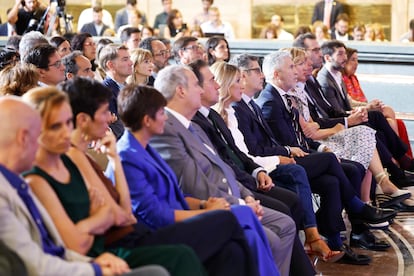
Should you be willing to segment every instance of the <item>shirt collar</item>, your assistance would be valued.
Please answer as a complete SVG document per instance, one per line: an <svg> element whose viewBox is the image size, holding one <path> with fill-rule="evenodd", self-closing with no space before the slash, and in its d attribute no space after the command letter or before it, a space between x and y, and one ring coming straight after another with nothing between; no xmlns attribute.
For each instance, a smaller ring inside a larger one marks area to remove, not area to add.
<svg viewBox="0 0 414 276"><path fill-rule="evenodd" d="M242 100L244 100L246 104L250 104L248 103L253 99L247 95L243 93L242 96Z"/></svg>
<svg viewBox="0 0 414 276"><path fill-rule="evenodd" d="M190 121L181 114L176 111L171 109L167 107L164 108L175 117L187 130L192 122Z"/></svg>
<svg viewBox="0 0 414 276"><path fill-rule="evenodd" d="M199 110L199 111L204 117L208 117L209 113L210 113L210 109L204 106L201 106Z"/></svg>
<svg viewBox="0 0 414 276"><path fill-rule="evenodd" d="M17 190L23 189L27 189L27 185L22 178L15 173L10 170L4 166L0 164L0 171L7 180L11 185L11 186ZM20 185L23 184L25 185Z"/></svg>
<svg viewBox="0 0 414 276"><path fill-rule="evenodd" d="M289 94L281 88L276 85L272 83L267 83L273 86L281 96L284 96L285 94Z"/></svg>

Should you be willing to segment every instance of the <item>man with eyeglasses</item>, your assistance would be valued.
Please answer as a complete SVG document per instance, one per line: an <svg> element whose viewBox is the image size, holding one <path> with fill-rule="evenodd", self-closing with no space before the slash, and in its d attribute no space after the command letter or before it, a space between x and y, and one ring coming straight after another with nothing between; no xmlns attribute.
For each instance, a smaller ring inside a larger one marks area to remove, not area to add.
<svg viewBox="0 0 414 276"><path fill-rule="evenodd" d="M22 62L29 63L35 65L39 73L39 86L43 86L56 85L65 80L65 68L59 55L56 48L48 44L42 44L37 46L30 50L24 58Z"/></svg>
<svg viewBox="0 0 414 276"><path fill-rule="evenodd" d="M153 62L155 66L155 67L152 72L150 77L149 77L147 85L153 86L155 80L159 71L168 65L168 63L170 56L170 52L162 41L154 37L150 37L145 39L140 42L139 47L140 48L148 50L152 53L153 57Z"/></svg>
<svg viewBox="0 0 414 276"><path fill-rule="evenodd" d="M178 64L188 65L190 63L194 61L199 59L203 59L204 53L203 49L199 43L198 44L198 39L196 37L186 36L187 37L182 37L176 40L173 45L173 51L174 57L176 60Z"/></svg>

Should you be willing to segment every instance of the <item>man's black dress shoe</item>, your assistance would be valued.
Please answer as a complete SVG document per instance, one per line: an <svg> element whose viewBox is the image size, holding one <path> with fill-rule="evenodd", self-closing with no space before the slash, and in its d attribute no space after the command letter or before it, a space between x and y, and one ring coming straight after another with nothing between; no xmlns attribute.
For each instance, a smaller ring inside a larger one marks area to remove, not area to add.
<svg viewBox="0 0 414 276"><path fill-rule="evenodd" d="M343 257L341 258L340 262L343 263L357 265L367 265L371 262L371 258L369 256L361 254L358 254L351 249L348 245L344 244L343 244L340 250L341 250L345 253Z"/></svg>
<svg viewBox="0 0 414 276"><path fill-rule="evenodd" d="M384 251L390 248L390 244L385 241L377 239L374 234L372 234L369 230L365 230L365 231L359 234L351 233L350 245L353 247L357 247L369 250L378 251Z"/></svg>
<svg viewBox="0 0 414 276"><path fill-rule="evenodd" d="M371 206L367 204L365 204L361 212L359 213L348 213L349 220L355 223L362 222L375 224L376 223L380 223L392 219L396 216L397 212L395 210L391 209L383 209Z"/></svg>

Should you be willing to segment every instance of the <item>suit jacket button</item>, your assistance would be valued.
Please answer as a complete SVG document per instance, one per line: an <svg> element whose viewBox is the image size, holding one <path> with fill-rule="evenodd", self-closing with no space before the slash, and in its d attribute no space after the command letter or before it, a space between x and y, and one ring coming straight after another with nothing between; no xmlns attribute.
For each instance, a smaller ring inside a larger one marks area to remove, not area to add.
<svg viewBox="0 0 414 276"><path fill-rule="evenodd" d="M225 178L223 178L222 181L223 183L227 183L227 179Z"/></svg>

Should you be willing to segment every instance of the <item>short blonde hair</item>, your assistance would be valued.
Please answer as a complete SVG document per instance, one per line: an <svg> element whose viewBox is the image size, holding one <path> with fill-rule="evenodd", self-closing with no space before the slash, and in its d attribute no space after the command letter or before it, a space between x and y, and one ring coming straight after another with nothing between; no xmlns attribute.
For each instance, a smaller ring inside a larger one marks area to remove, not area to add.
<svg viewBox="0 0 414 276"><path fill-rule="evenodd" d="M133 67L134 69L132 74L127 79L127 83L135 83L137 82L135 72L135 67L140 64L144 62L146 60L153 60L153 56L151 52L149 50L140 48L135 48L137 49L134 49L130 52L131 56L131 60L133 63Z"/></svg>

